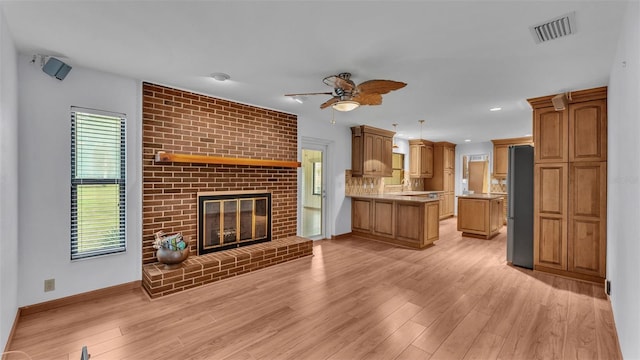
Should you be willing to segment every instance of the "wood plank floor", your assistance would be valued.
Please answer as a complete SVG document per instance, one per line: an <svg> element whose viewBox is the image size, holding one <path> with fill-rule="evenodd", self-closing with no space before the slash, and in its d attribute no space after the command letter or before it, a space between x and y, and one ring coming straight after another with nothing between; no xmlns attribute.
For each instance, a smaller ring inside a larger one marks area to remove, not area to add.
<svg viewBox="0 0 640 360"><path fill-rule="evenodd" d="M435 246L422 250L405 249L356 238L315 242L314 257L294 261L156 300L151 301L141 291L135 290L102 299L25 316L19 320L11 350L24 350L34 359L79 359L81 345L88 345L92 360L111 359L419 359L621 359L610 305L601 287L508 266L505 262L506 228L496 238L489 240L460 237L455 218L441 222L441 235ZM21 359L16 354L5 359Z"/></svg>

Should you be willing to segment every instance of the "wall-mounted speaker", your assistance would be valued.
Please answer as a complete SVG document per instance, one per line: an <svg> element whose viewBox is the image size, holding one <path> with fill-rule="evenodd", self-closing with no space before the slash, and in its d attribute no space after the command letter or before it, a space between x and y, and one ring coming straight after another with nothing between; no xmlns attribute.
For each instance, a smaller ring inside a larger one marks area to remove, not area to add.
<svg viewBox="0 0 640 360"><path fill-rule="evenodd" d="M568 100L567 97L565 93L564 93L556 95L552 99L552 103L556 111L560 111L565 110L568 104Z"/></svg>
<svg viewBox="0 0 640 360"><path fill-rule="evenodd" d="M65 63L51 56L46 62L42 68L45 73L58 79L58 80L62 80L65 78L72 68L72 67Z"/></svg>

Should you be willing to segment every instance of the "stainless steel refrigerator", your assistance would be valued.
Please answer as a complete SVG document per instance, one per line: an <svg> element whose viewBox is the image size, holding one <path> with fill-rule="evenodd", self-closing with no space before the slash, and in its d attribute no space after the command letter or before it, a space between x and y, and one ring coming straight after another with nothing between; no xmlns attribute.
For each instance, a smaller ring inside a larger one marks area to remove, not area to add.
<svg viewBox="0 0 640 360"><path fill-rule="evenodd" d="M531 269L533 268L533 205L534 171L534 148L528 145L509 146L509 162L507 182L508 190L507 245L507 261L515 265Z"/></svg>

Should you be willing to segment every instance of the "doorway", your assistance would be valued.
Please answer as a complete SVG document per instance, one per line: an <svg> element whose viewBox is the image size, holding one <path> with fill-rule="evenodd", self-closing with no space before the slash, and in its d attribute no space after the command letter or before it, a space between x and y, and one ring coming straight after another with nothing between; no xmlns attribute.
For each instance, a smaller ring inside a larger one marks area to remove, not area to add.
<svg viewBox="0 0 640 360"><path fill-rule="evenodd" d="M472 191L477 194L482 193L488 192L486 188L488 187L487 179L488 169L488 161L473 161L469 163L469 191Z"/></svg>
<svg viewBox="0 0 640 360"><path fill-rule="evenodd" d="M323 151L311 149L302 149L302 219L301 223L302 227L302 236L309 238L319 238L323 237L323 209L325 193L323 163Z"/></svg>
<svg viewBox="0 0 640 360"><path fill-rule="evenodd" d="M477 194L489 192L489 156L485 154L479 154L475 155L462 155L462 193L472 192Z"/></svg>

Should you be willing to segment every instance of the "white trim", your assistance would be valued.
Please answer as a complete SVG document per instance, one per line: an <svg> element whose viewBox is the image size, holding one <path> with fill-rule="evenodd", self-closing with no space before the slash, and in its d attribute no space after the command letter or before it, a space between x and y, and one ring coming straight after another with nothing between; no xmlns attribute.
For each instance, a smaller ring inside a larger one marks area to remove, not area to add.
<svg viewBox="0 0 640 360"><path fill-rule="evenodd" d="M322 163L323 173L323 181L325 193L323 208L323 238L331 238L334 232L333 205L334 191L334 172L331 164L333 161L334 141L325 139L302 136L300 140L299 156L299 160L302 161L302 149L321 150L324 154ZM301 237L302 227L302 183L301 179L302 173L302 169L298 168L298 186L297 227L297 233Z"/></svg>

